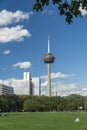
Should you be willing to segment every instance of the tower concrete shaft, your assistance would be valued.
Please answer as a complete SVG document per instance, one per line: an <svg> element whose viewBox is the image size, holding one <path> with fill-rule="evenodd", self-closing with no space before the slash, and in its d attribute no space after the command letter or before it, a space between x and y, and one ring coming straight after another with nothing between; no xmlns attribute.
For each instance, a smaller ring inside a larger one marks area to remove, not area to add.
<svg viewBox="0 0 87 130"><path fill-rule="evenodd" d="M46 63L48 67L47 66L48 72L48 94L49 98L51 95L51 63L54 63L55 58L50 51L50 38L48 36L48 51L46 55L45 55L43 59L44 61L44 63Z"/></svg>
<svg viewBox="0 0 87 130"><path fill-rule="evenodd" d="M48 72L48 95L50 98L51 94L51 67L49 62L48 64L48 68L47 66Z"/></svg>

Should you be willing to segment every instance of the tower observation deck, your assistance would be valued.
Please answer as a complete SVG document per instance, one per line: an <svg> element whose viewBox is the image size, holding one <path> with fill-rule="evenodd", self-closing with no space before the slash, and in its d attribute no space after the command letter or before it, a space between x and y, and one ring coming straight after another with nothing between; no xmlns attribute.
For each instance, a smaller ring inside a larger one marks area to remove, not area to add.
<svg viewBox="0 0 87 130"><path fill-rule="evenodd" d="M47 55L46 53L43 59L45 64L46 62L48 66L47 68L48 70L48 95L50 98L51 94L51 65L49 64L54 63L55 58L50 51L50 38L48 36L48 50Z"/></svg>

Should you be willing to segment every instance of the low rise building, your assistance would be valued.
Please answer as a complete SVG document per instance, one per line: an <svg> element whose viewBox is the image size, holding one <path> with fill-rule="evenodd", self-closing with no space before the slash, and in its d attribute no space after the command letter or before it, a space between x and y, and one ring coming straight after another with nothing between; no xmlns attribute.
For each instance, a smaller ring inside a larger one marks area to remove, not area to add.
<svg viewBox="0 0 87 130"><path fill-rule="evenodd" d="M0 84L0 95L5 94L14 94L14 91L13 87L3 84Z"/></svg>

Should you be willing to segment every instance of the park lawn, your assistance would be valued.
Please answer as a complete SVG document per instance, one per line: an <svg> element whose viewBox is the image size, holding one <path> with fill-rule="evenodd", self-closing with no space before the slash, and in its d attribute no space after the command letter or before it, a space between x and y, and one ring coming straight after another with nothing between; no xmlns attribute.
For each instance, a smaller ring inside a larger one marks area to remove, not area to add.
<svg viewBox="0 0 87 130"><path fill-rule="evenodd" d="M87 130L87 113L85 112L76 113L75 111L75 113L65 112L22 112L18 113L7 113L7 116L5 117L1 117L0 115L0 130ZM77 118L80 118L80 122L75 122L76 117Z"/></svg>

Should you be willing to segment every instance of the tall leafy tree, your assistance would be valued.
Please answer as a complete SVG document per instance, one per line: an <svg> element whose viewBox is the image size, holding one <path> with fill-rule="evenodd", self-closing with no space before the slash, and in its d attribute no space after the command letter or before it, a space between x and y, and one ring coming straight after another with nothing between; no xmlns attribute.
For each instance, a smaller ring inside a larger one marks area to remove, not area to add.
<svg viewBox="0 0 87 130"><path fill-rule="evenodd" d="M85 98L83 96L75 94L72 94L66 97L67 101L68 105L67 103L68 110L79 110L81 106L83 109L85 106Z"/></svg>
<svg viewBox="0 0 87 130"><path fill-rule="evenodd" d="M87 0L35 0L35 2L33 6L33 8L34 10L39 11L39 10L42 11L43 10L45 6L49 6L50 3L54 5L57 5L58 10L60 15L65 15L66 22L70 24L73 20L74 16L75 17L81 16L80 17L82 16L81 12L80 7L83 9L87 10Z"/></svg>

